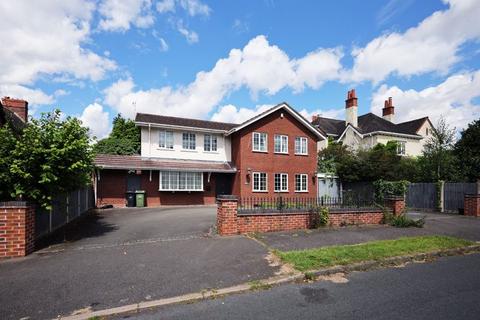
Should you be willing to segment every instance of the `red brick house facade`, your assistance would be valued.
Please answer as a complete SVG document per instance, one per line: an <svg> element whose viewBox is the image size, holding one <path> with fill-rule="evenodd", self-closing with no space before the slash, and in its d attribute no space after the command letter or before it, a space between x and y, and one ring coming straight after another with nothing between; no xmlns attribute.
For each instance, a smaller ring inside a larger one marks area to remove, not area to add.
<svg viewBox="0 0 480 320"><path fill-rule="evenodd" d="M136 114L136 124L141 127L142 137L141 156L98 155L95 161L96 167L94 178L97 205L126 206L126 191L144 190L147 206L176 205L203 205L215 204L217 195L232 194L243 197L270 197L278 195L293 197L316 197L317 142L325 138L322 133L286 103L282 103L259 115L241 124L236 124L143 114Z"/></svg>

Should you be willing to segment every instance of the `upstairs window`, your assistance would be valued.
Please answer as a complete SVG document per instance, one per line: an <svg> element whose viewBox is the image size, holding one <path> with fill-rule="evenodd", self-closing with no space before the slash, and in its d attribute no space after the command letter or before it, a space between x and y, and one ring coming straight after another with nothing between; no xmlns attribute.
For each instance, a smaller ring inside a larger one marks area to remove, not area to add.
<svg viewBox="0 0 480 320"><path fill-rule="evenodd" d="M307 138L305 137L296 137L295 140L295 154L302 155L306 155L308 154L307 143Z"/></svg>
<svg viewBox="0 0 480 320"><path fill-rule="evenodd" d="M253 141L252 145L253 151L266 152L267 152L267 134L265 133L254 132L253 135Z"/></svg>
<svg viewBox="0 0 480 320"><path fill-rule="evenodd" d="M308 191L307 180L307 174L296 174L295 177L295 192L306 192Z"/></svg>
<svg viewBox="0 0 480 320"><path fill-rule="evenodd" d="M258 172L254 172L253 175L253 191L256 192L266 192L267 190L267 175L266 173Z"/></svg>
<svg viewBox="0 0 480 320"><path fill-rule="evenodd" d="M216 152L217 150L217 136L208 134L205 134L204 137L204 151L211 152Z"/></svg>
<svg viewBox="0 0 480 320"><path fill-rule="evenodd" d="M174 145L173 138L173 133L172 131L160 130L159 135L159 146L160 148L169 149L173 149L173 143Z"/></svg>
<svg viewBox="0 0 480 320"><path fill-rule="evenodd" d="M405 141L396 141L397 145L397 154L400 155L405 155L406 153L406 145Z"/></svg>
<svg viewBox="0 0 480 320"><path fill-rule="evenodd" d="M288 192L288 174L284 173L276 173L274 176L274 191L277 192Z"/></svg>
<svg viewBox="0 0 480 320"><path fill-rule="evenodd" d="M286 135L275 135L274 138L274 152L277 153L282 153L287 154L288 152L288 136Z"/></svg>
<svg viewBox="0 0 480 320"><path fill-rule="evenodd" d="M196 135L193 133L183 133L182 136L182 148L186 150L195 150L196 148Z"/></svg>

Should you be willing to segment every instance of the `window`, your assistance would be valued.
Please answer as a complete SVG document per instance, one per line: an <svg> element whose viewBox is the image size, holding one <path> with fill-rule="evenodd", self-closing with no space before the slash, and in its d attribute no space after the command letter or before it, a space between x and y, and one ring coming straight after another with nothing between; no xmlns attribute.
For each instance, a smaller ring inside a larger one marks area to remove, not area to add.
<svg viewBox="0 0 480 320"><path fill-rule="evenodd" d="M205 136L204 134L204 151L212 152L216 152L217 150L217 136L213 135L206 134Z"/></svg>
<svg viewBox="0 0 480 320"><path fill-rule="evenodd" d="M430 135L429 134L429 130L430 129L426 128L426 136Z"/></svg>
<svg viewBox="0 0 480 320"><path fill-rule="evenodd" d="M262 133L254 132L253 135L253 141L252 148L253 146L253 151L267 152L267 135L266 133Z"/></svg>
<svg viewBox="0 0 480 320"><path fill-rule="evenodd" d="M183 133L182 138L182 148L188 150L195 150L196 148L196 135L193 133Z"/></svg>
<svg viewBox="0 0 480 320"><path fill-rule="evenodd" d="M173 149L173 133L172 131L160 130L159 133L159 147L162 148L169 149Z"/></svg>
<svg viewBox="0 0 480 320"><path fill-rule="evenodd" d="M298 192L306 192L308 191L307 184L307 174L296 174L295 177L295 191Z"/></svg>
<svg viewBox="0 0 480 320"><path fill-rule="evenodd" d="M305 137L296 137L295 140L295 154L306 155L308 154L307 145L307 138Z"/></svg>
<svg viewBox="0 0 480 320"><path fill-rule="evenodd" d="M274 176L274 191L277 192L288 192L288 174L284 173L276 173Z"/></svg>
<svg viewBox="0 0 480 320"><path fill-rule="evenodd" d="M399 141L395 142L397 143L397 154L400 155L404 155L406 154L406 150L405 145L406 145L405 141Z"/></svg>
<svg viewBox="0 0 480 320"><path fill-rule="evenodd" d="M203 191L203 172L187 172L165 171L160 171L159 180L160 178L159 189L161 191Z"/></svg>
<svg viewBox="0 0 480 320"><path fill-rule="evenodd" d="M263 192L267 191L267 174L265 173L254 172L253 175L253 191L256 192Z"/></svg>
<svg viewBox="0 0 480 320"><path fill-rule="evenodd" d="M288 136L284 135L275 135L274 138L274 152L277 153L288 153Z"/></svg>

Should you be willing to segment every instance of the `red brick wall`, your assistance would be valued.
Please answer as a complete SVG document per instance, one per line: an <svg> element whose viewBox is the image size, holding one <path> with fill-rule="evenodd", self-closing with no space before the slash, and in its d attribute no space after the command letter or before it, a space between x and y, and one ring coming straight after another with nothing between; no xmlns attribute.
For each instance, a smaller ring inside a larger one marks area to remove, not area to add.
<svg viewBox="0 0 480 320"><path fill-rule="evenodd" d="M235 165L238 171L234 178L233 183L232 193L242 197L255 196L259 197L275 195L274 190L274 173L288 173L288 185L289 193L280 193L285 196L308 197L316 197L316 185L315 176L317 165L317 142L318 138L309 130L286 111L281 109L273 113L232 135L232 161ZM253 176L251 172L247 180L248 168L253 172L267 172L267 186L268 192L252 192ZM252 136L253 132L263 132L267 133L268 145L268 152L252 152ZM288 154L278 154L274 153L274 134L279 134L288 135ZM308 145L308 156L295 155L294 151L295 137L299 136L307 137ZM301 174L304 173L308 174L308 193L295 193L295 174ZM284 117L281 117L282 112Z"/></svg>
<svg viewBox="0 0 480 320"><path fill-rule="evenodd" d="M464 200L464 215L469 216L473 216L480 217L480 195L465 195Z"/></svg>
<svg viewBox="0 0 480 320"><path fill-rule="evenodd" d="M0 207L0 258L23 257L33 252L35 244L35 211L33 207L27 206L7 206L5 207Z"/></svg>
<svg viewBox="0 0 480 320"><path fill-rule="evenodd" d="M162 205L215 205L215 178L216 174L212 173L210 177L210 182L208 182L208 173L204 174L204 192L179 192L159 191L159 171L153 171L150 179L150 170L143 170L141 176L141 189L146 191L146 201L145 205L149 207L154 207ZM128 170L101 170L101 177L99 182L98 180L97 205L99 206L107 204L111 204L115 207L126 207L125 193L127 186L126 182Z"/></svg>
<svg viewBox="0 0 480 320"><path fill-rule="evenodd" d="M13 112L17 114L24 122L27 122L28 114L28 102L24 100L18 99L13 99L8 97L4 97L3 99L2 97L2 103L5 108L9 109Z"/></svg>
<svg viewBox="0 0 480 320"><path fill-rule="evenodd" d="M391 197L385 199L385 203L387 208L395 215L399 215L403 213L405 209L405 201L404 197Z"/></svg>
<svg viewBox="0 0 480 320"><path fill-rule="evenodd" d="M220 235L242 234L256 232L267 232L284 231L300 229L306 229L315 227L315 214L305 212L278 214L280 213L262 214L237 214L237 201L228 199L219 199L217 210L217 228ZM355 211L335 211L329 213L329 225L335 227L350 225L377 224L381 224L383 219L383 214L380 210L362 211Z"/></svg>

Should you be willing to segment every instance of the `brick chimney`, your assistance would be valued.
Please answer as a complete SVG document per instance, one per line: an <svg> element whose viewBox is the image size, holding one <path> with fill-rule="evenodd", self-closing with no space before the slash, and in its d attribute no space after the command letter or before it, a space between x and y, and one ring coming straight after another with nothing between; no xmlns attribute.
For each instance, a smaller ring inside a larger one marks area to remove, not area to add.
<svg viewBox="0 0 480 320"><path fill-rule="evenodd" d="M319 114L315 114L311 116L313 117L312 118L311 122L314 124L316 123L320 116Z"/></svg>
<svg viewBox="0 0 480 320"><path fill-rule="evenodd" d="M25 122L27 122L28 116L28 102L24 100L19 99L15 99L8 97L4 97L0 100L4 108L9 110L13 112L17 115Z"/></svg>
<svg viewBox="0 0 480 320"><path fill-rule="evenodd" d="M346 111L346 123L348 126L348 123L352 124L354 127L358 127L358 99L356 96L355 89L353 89L347 92L347 99L345 100L346 106L345 105Z"/></svg>
<svg viewBox="0 0 480 320"><path fill-rule="evenodd" d="M393 123L394 121L394 108L393 104L392 97L389 97L387 101L386 99L384 103L384 108L382 109L383 117L384 119L389 121Z"/></svg>

